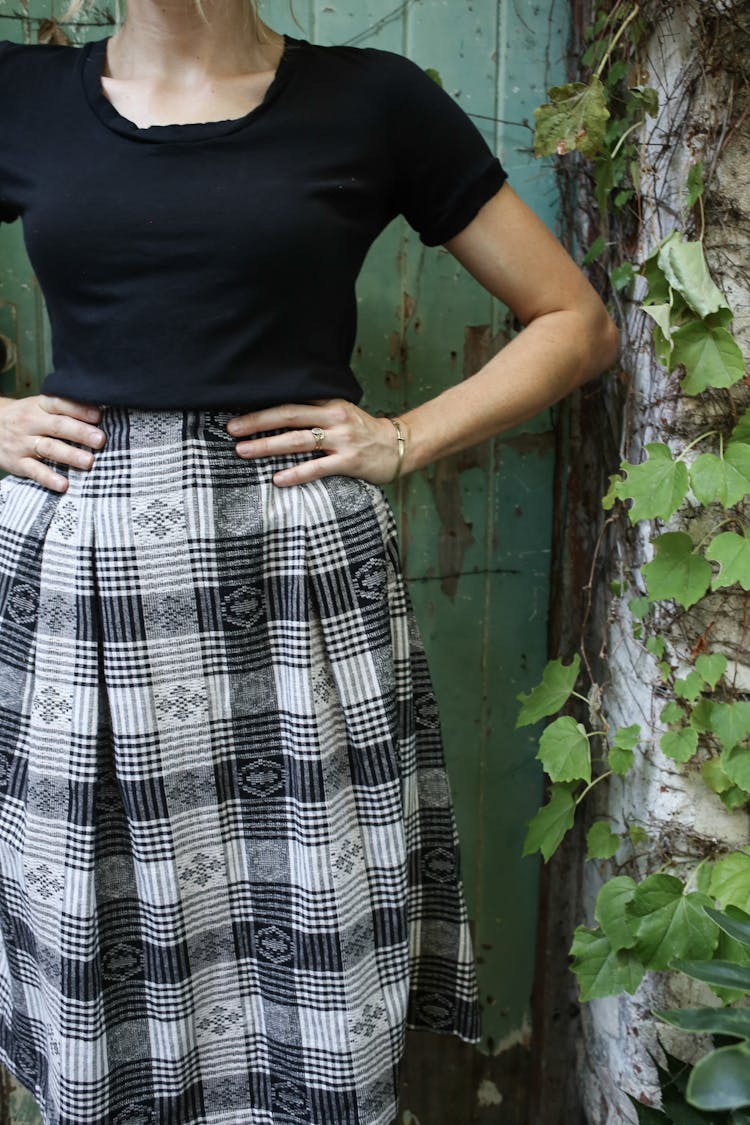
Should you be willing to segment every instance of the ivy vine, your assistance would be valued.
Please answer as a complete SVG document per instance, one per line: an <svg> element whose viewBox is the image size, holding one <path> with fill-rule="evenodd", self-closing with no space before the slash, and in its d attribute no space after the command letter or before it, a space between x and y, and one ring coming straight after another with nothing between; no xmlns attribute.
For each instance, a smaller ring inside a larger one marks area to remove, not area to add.
<svg viewBox="0 0 750 1125"><path fill-rule="evenodd" d="M675 659L658 625L665 608L688 610L716 590L733 587L750 592L750 534L742 507L750 493L750 409L684 443L649 442L639 463L622 460L601 503L613 519L621 511L633 525L654 520L665 526L652 537L653 559L640 568L641 584L628 602L634 637L654 659L664 698L657 729L644 731L638 724L613 730L599 717L594 730L568 711L583 703L597 717L601 684L581 689L582 656L550 660L537 687L519 697L518 727L546 721L536 753L549 780L549 799L528 824L523 855L540 853L547 863L574 824L577 811L595 787L615 775L624 777L653 742L676 764L697 769L706 785L729 810L746 809L750 800L750 700L739 698L729 675L727 658L701 637L688 661ZM750 994L750 847L701 857L689 874L671 858L639 881L626 874L613 875L599 888L593 926L577 926L570 951L582 1001L636 991L647 971L679 972L706 982L726 1008ZM643 83L637 48L650 31L638 2L622 0L598 12L589 32L583 63L591 72L589 79L550 88L548 102L535 111L536 155L579 153L590 163L601 231L582 260L595 262L609 244L610 217L630 208L637 217L640 186L639 136L646 116L658 113L658 94ZM682 396L695 397L734 387L746 376L742 354L731 333L732 308L711 275L704 252L703 165L695 163L685 185L686 208L700 207L700 228L695 238L676 226L641 263L617 262L608 273L613 293L630 290L640 276L642 315L648 318L656 359L678 379ZM730 1039L691 1068L667 1055L668 1068L659 1067L663 1104L660 1110L634 1102L641 1122L686 1122L710 1120L697 1110L726 1111L733 1125L750 1121L742 1108L750 1106L750 1016L746 1010L705 1008L652 1014L687 1031L715 1033ZM586 860L611 860L624 844L634 848L649 838L639 824L617 833L608 819L599 819L587 830ZM668 529L673 515L690 508L697 534Z"/></svg>

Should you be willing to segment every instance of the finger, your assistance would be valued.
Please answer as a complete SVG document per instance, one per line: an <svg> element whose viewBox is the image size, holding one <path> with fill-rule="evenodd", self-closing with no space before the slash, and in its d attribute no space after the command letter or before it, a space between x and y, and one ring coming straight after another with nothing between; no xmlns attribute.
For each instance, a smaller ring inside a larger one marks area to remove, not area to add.
<svg viewBox="0 0 750 1125"><path fill-rule="evenodd" d="M102 429L89 424L75 417L54 413L44 414L39 421L39 442L38 451L41 456L41 451L46 441L71 442L87 445L94 449L102 448L106 441L106 436ZM44 456L64 461L68 463L66 458L57 457L50 451L48 446Z"/></svg>
<svg viewBox="0 0 750 1125"><path fill-rule="evenodd" d="M334 454L325 457L312 459L275 473L272 478L274 484L281 487L302 484L333 475L353 475L346 472L347 458Z"/></svg>
<svg viewBox="0 0 750 1125"><path fill-rule="evenodd" d="M323 445L317 445L310 428L301 430L290 430L283 433L248 441L239 441L236 446L236 451L241 457L246 458L269 456L282 456L291 454L308 453L324 448L329 444L334 447L336 443L335 430L326 430Z"/></svg>
<svg viewBox="0 0 750 1125"><path fill-rule="evenodd" d="M81 469L90 469L94 459L93 454L87 450L82 450L68 443L46 435L41 435L31 440L29 454L36 460L49 460L64 464Z"/></svg>
<svg viewBox="0 0 750 1125"><path fill-rule="evenodd" d="M40 408L48 413L66 415L95 423L101 420L101 409L98 404L94 403L75 400L62 396L52 396L41 393L38 397L38 404Z"/></svg>
<svg viewBox="0 0 750 1125"><path fill-rule="evenodd" d="M238 416L227 423L227 431L233 436L240 436L264 431L284 428L288 429L307 428L317 425L324 427L333 420L327 408L322 406L317 406L309 404L286 404Z"/></svg>
<svg viewBox="0 0 750 1125"><path fill-rule="evenodd" d="M21 458L20 464L23 468L22 476L35 481L44 487L59 492L64 492L68 486L68 480L64 475L57 473L34 456Z"/></svg>

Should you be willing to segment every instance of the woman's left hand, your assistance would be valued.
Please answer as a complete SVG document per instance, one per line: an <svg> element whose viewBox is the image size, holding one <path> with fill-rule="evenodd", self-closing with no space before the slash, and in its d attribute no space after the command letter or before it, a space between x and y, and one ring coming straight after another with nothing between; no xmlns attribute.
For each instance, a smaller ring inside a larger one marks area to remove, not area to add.
<svg viewBox="0 0 750 1125"><path fill-rule="evenodd" d="M237 455L244 458L309 453L311 458L273 474L274 484L281 486L297 485L332 475L343 475L360 478L375 484L384 484L392 481L398 469L399 455L396 429L388 418L374 417L346 399L317 400L314 404L286 404L237 416L227 424L227 431L234 438L240 438L236 446ZM253 434L282 428L287 432L250 440ZM318 449L326 453L325 457L312 456ZM314 430L323 432L316 441Z"/></svg>

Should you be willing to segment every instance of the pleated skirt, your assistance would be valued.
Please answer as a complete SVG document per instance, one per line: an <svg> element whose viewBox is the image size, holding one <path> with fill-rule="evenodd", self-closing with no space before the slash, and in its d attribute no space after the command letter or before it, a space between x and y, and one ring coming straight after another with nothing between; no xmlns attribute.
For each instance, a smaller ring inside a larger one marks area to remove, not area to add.
<svg viewBox="0 0 750 1125"><path fill-rule="evenodd" d="M272 485L272 473L300 458L240 459L225 428L230 410L148 410L105 405L101 424L108 441L88 472L55 465L70 481L63 495L14 475L0 481L0 1061L36 1096L45 1125L390 1125L397 1113L399 1067L407 1025L479 1039L476 979L462 886L458 843L433 690L401 570L393 515L380 487L342 475L286 489Z"/></svg>

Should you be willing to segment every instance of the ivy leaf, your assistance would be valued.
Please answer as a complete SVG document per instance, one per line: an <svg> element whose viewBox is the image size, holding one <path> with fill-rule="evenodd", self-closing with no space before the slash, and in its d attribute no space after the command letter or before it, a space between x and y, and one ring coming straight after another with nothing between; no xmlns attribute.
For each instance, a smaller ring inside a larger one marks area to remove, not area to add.
<svg viewBox="0 0 750 1125"><path fill-rule="evenodd" d="M641 736L640 724L633 724L627 727L620 728L616 731L613 740L613 744L616 748L633 750L637 745Z"/></svg>
<svg viewBox="0 0 750 1125"><path fill-rule="evenodd" d="M546 863L559 845L567 831L574 825L575 801L570 786L562 784L556 784L551 787L550 801L538 811L528 824L528 829L522 854L524 856L540 851Z"/></svg>
<svg viewBox="0 0 750 1125"><path fill-rule="evenodd" d="M620 776L624 776L633 765L635 758L634 752L630 749L613 746L608 750L608 764L612 771Z"/></svg>
<svg viewBox="0 0 750 1125"><path fill-rule="evenodd" d="M721 654L716 653L714 654L701 654L696 661L696 669L706 684L715 689L718 682L726 672L727 664L727 659Z"/></svg>
<svg viewBox="0 0 750 1125"><path fill-rule="evenodd" d="M728 790L719 794L720 799L728 810L733 811L746 805L748 801L748 794L737 786L732 785Z"/></svg>
<svg viewBox="0 0 750 1125"><path fill-rule="evenodd" d="M612 832L607 821L598 821L591 825L587 833L586 842L586 859L608 859L614 856L619 849L621 842L620 836Z"/></svg>
<svg viewBox="0 0 750 1125"><path fill-rule="evenodd" d="M695 1063L689 1077L686 1093L691 1105L703 1110L728 1110L750 1106L750 1042L740 1042L715 1049Z"/></svg>
<svg viewBox="0 0 750 1125"><path fill-rule="evenodd" d="M630 876L614 876L601 886L597 896L594 915L614 950L632 948L636 941L635 926L626 913L626 906L633 898L636 888L636 883Z"/></svg>
<svg viewBox="0 0 750 1125"><path fill-rule="evenodd" d="M632 499L633 503L628 514L633 525L640 519L660 518L666 520L676 511L684 500L688 489L688 471L683 461L674 461L668 447L662 443L648 443L645 447L649 459L637 466L624 461L620 468L627 473L627 478L614 486L616 496L621 499Z"/></svg>
<svg viewBox="0 0 750 1125"><path fill-rule="evenodd" d="M648 598L640 597L636 597L629 600L628 607L633 617L639 620L643 620L650 611L651 604Z"/></svg>
<svg viewBox="0 0 750 1125"><path fill-rule="evenodd" d="M563 782L583 779L589 784L591 780L591 757L589 741L584 726L569 716L562 716L553 721L542 733L536 758L540 760L553 782Z"/></svg>
<svg viewBox="0 0 750 1125"><path fill-rule="evenodd" d="M684 366L686 373L681 385L684 393L690 395L698 395L708 387L728 388L743 378L745 372L743 356L738 345L726 328L719 326L708 326L702 321L695 321L678 328L672 335L673 348L670 371L678 365Z"/></svg>
<svg viewBox="0 0 750 1125"><path fill-rule="evenodd" d="M664 970L674 957L710 957L718 940L718 927L705 913L703 906L712 906L711 898L699 892L684 893L683 883L673 875L655 874L642 881L637 887L632 900L627 904L626 911L636 921L636 949L647 969Z"/></svg>
<svg viewBox="0 0 750 1125"><path fill-rule="evenodd" d="M662 709L660 713L660 721L668 725L682 724L685 717L685 713L678 703L674 701L669 701Z"/></svg>
<svg viewBox="0 0 750 1125"><path fill-rule="evenodd" d="M732 431L730 437L730 442L737 442L746 444L750 444L750 407L741 416L738 422Z"/></svg>
<svg viewBox="0 0 750 1125"><path fill-rule="evenodd" d="M438 85L442 88L444 85L442 78L439 71L434 68L429 67L425 69L425 74L430 78Z"/></svg>
<svg viewBox="0 0 750 1125"><path fill-rule="evenodd" d="M733 532L724 532L715 537L706 549L706 557L720 564L719 574L713 577L713 589L738 584L746 591L750 591L750 540Z"/></svg>
<svg viewBox="0 0 750 1125"><path fill-rule="evenodd" d="M684 678L678 678L675 682L675 692L681 698L692 703L697 699L703 688L704 684L703 678L697 671L693 670Z"/></svg>
<svg viewBox="0 0 750 1125"><path fill-rule="evenodd" d="M655 348L658 361L670 371L672 368L672 353L673 349L672 334L675 327L672 322L672 303L666 302L643 303L641 310L655 322L653 333Z"/></svg>
<svg viewBox="0 0 750 1125"><path fill-rule="evenodd" d="M687 204L688 208L692 208L698 199L703 193L704 189L703 174L703 166L702 161L698 161L689 169L687 180Z"/></svg>
<svg viewBox="0 0 750 1125"><path fill-rule="evenodd" d="M635 276L632 264L629 262L623 262L612 269L610 273L610 283L616 291L621 291L627 288L633 281Z"/></svg>
<svg viewBox="0 0 750 1125"><path fill-rule="evenodd" d="M687 609L698 601L707 591L711 578L711 568L706 559L694 552L691 537L683 532L669 532L658 537L654 542L656 558L642 568L651 601L672 599Z"/></svg>
<svg viewBox="0 0 750 1125"><path fill-rule="evenodd" d="M711 718L715 702L703 696L693 708L690 715L690 723L699 733L705 733L711 730Z"/></svg>
<svg viewBox="0 0 750 1125"><path fill-rule="evenodd" d="M696 729L689 727L684 727L678 730L665 732L660 738L660 747L663 754L678 763L686 763L697 750L697 741L698 735Z"/></svg>
<svg viewBox="0 0 750 1125"><path fill-rule="evenodd" d="M704 781L713 792L720 794L731 788L732 782L724 771L719 757L710 757L703 762L701 768L701 774Z"/></svg>
<svg viewBox="0 0 750 1125"><path fill-rule="evenodd" d="M648 834L642 826L633 824L629 826L628 832L634 846L635 846L649 839Z"/></svg>
<svg viewBox="0 0 750 1125"><path fill-rule="evenodd" d="M702 318L722 308L728 307L725 297L713 281L710 275L703 250L703 244L700 240L690 241L684 239L679 231L673 231L661 244L658 254L657 261L671 287L682 295L689 306Z"/></svg>
<svg viewBox="0 0 750 1125"><path fill-rule="evenodd" d="M606 244L602 235L599 235L594 241L586 252L581 263L583 266L587 266L597 259L604 251Z"/></svg>
<svg viewBox="0 0 750 1125"><path fill-rule="evenodd" d="M744 740L750 732L750 702L744 701L738 701L730 704L724 703L716 703L711 711L710 729L716 734L725 750Z"/></svg>
<svg viewBox="0 0 750 1125"><path fill-rule="evenodd" d="M548 91L549 102L534 109L535 122L534 151L536 156L561 155L578 149L585 157L594 158L604 147L606 123L610 115L607 107L605 88L599 79L594 77L589 84L577 82L551 87Z"/></svg>
<svg viewBox="0 0 750 1125"><path fill-rule="evenodd" d="M516 722L516 728L532 724L558 711L568 699L574 687L580 668L580 656L576 654L569 665L565 665L558 659L548 662L543 672L542 681L528 694L519 694L516 698L523 704Z"/></svg>
<svg viewBox="0 0 750 1125"><path fill-rule="evenodd" d="M699 455L690 469L691 487L696 497L702 504L707 505L715 501L725 507L732 507L741 501L750 491L750 446L737 442L731 442L727 447L723 458L710 453Z"/></svg>
<svg viewBox="0 0 750 1125"><path fill-rule="evenodd" d="M645 649L658 659L663 658L666 648L665 639L659 635L655 635L646 639L645 644Z"/></svg>
<svg viewBox="0 0 750 1125"><path fill-rule="evenodd" d="M601 930L577 926L570 952L574 959L571 968L578 978L581 1001L616 995L624 990L633 995L642 979L645 971L641 961L628 949L613 950L606 936Z"/></svg>
<svg viewBox="0 0 750 1125"><path fill-rule="evenodd" d="M743 851L736 851L716 861L711 876L710 895L719 901L724 910L730 905L737 906L746 912L750 912L750 855Z"/></svg>
<svg viewBox="0 0 750 1125"><path fill-rule="evenodd" d="M746 794L750 794L750 748L739 744L727 749L723 750L721 756L721 766L734 785L743 790Z"/></svg>

